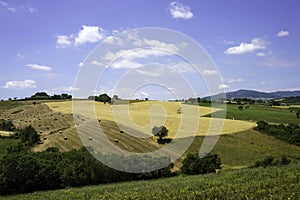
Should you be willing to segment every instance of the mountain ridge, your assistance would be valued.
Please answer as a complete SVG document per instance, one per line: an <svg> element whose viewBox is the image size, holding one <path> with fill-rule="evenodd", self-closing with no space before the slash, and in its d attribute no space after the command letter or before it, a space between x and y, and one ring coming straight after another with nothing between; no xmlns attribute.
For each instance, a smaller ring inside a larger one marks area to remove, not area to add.
<svg viewBox="0 0 300 200"><path fill-rule="evenodd" d="M239 90L230 92L226 92L226 97L227 99L238 98L260 99L271 99L289 97L300 96L300 90L289 91L285 91L265 92L253 90L241 89ZM210 99L214 100L221 99L224 97L224 93L220 93L215 95L203 97L203 99Z"/></svg>

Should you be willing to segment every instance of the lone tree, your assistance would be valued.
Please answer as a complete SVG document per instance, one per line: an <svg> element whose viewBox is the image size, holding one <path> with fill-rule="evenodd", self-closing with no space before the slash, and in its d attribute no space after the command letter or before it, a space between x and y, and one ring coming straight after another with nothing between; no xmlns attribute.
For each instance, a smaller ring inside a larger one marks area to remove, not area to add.
<svg viewBox="0 0 300 200"><path fill-rule="evenodd" d="M238 106L239 111L240 110L243 110L243 106Z"/></svg>
<svg viewBox="0 0 300 200"><path fill-rule="evenodd" d="M166 137L168 134L168 129L164 126L156 127L155 125L152 129L152 134L155 136L159 137L159 140L163 140L163 137Z"/></svg>

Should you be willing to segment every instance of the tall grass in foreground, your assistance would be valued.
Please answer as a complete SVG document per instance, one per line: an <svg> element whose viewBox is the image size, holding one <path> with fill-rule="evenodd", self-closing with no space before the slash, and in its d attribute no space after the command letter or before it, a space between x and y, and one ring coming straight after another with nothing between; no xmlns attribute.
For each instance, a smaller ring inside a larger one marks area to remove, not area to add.
<svg viewBox="0 0 300 200"><path fill-rule="evenodd" d="M42 192L36 192L31 194L2 197L5 199L58 199L62 200L81 199L236 199L300 199L300 162L281 167L258 168L252 169L245 169L233 171L224 171L219 174L214 174L191 176L181 176L170 178L146 181L137 181L122 183L76 188L70 188L61 190Z"/></svg>

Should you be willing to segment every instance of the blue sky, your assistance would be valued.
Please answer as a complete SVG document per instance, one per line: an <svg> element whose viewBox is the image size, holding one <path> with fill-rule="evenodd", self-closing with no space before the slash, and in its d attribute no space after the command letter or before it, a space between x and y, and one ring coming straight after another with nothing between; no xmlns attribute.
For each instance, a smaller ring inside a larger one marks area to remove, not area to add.
<svg viewBox="0 0 300 200"><path fill-rule="evenodd" d="M182 33L192 38L204 48L216 65L224 82L219 87L228 91L240 89L253 89L263 91L292 90L300 89L299 75L300 71L300 2L296 0L250 0L246 1L232 0L219 1L215 0L203 0L175 1L157 0L149 1L141 0L115 1L111 0L87 1L33 1L16 1L0 0L0 22L1 26L0 35L0 65L1 69L0 80L0 100L15 96L19 98L29 96L38 91L46 91L50 94L67 92L71 93L77 90L74 84L81 63L94 48L109 37L130 29L148 27L158 27L171 29ZM98 92L115 93L122 97L122 94L104 83L98 87ZM153 92L150 96L151 89L147 86L144 91L140 90L136 97L160 98ZM126 70L122 67L110 69L111 77ZM204 90L195 92L194 96L204 96L208 94ZM152 74L161 70L157 66L152 69ZM196 82L196 77L186 76L192 79Z"/></svg>

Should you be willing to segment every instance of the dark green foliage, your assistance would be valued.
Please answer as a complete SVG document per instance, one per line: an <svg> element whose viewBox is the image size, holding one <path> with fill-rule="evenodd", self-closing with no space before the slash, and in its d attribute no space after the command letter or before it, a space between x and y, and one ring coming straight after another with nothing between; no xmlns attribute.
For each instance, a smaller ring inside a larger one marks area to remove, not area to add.
<svg viewBox="0 0 300 200"><path fill-rule="evenodd" d="M41 190L57 189L62 188L97 184L144 179L149 179L163 177L168 177L173 175L171 171L173 165L171 164L161 169L151 172L141 174L121 172L111 168L107 167L90 155L88 151L84 148L77 150L73 150L69 152L58 152L56 148L48 148L46 151L38 153L32 153L28 154L27 151L15 151L8 154L0 159L0 194L12 194L30 192ZM133 164L137 165L146 164L162 164L159 162L165 162L165 159L158 159L149 157L127 158L121 156L119 159L123 164L128 163L132 166Z"/></svg>
<svg viewBox="0 0 300 200"><path fill-rule="evenodd" d="M243 106L238 106L239 111L240 110L243 110Z"/></svg>
<svg viewBox="0 0 300 200"><path fill-rule="evenodd" d="M294 97L286 97L282 102L282 103L295 104L300 104L300 96L296 96Z"/></svg>
<svg viewBox="0 0 300 200"><path fill-rule="evenodd" d="M300 116L300 111L298 111L300 110L296 111L296 116L299 120Z"/></svg>
<svg viewBox="0 0 300 200"><path fill-rule="evenodd" d="M17 133L22 143L28 143L30 147L31 146L32 146L40 141L40 137L39 135L34 128L30 125L31 126L26 127L23 129L22 129Z"/></svg>
<svg viewBox="0 0 300 200"><path fill-rule="evenodd" d="M261 161L257 161L253 166L250 166L250 168L255 167L261 167L265 168L269 166L276 166L283 165L287 165L292 161L285 156L283 156L282 155L281 160L275 160L274 157L270 156L269 156L265 158Z"/></svg>
<svg viewBox="0 0 300 200"><path fill-rule="evenodd" d="M300 146L300 129L299 125L294 124L284 125L282 124L278 125L270 124L264 121L258 121L257 123L257 127L255 127L255 129L261 132L266 134L271 135L279 139L283 140L292 144Z"/></svg>
<svg viewBox="0 0 300 200"><path fill-rule="evenodd" d="M243 169L239 170L225 171L217 175L213 174L206 175L184 176L178 176L170 178L165 178L157 180L143 181L134 181L115 184L105 184L97 186L92 186L76 188L68 188L54 191L36 192L28 194L24 194L9 196L2 196L1 199L18 200L46 199L51 200L89 199L131 200L134 199L182 199L186 200L207 199L234 200L247 199L251 200L264 199L289 199L293 200L299 199L300 194L299 173L300 163L294 163L289 165L279 167Z"/></svg>
<svg viewBox="0 0 300 200"><path fill-rule="evenodd" d="M36 93L29 98L32 99L37 99L35 100L42 99L50 99L50 96L45 92L38 92Z"/></svg>
<svg viewBox="0 0 300 200"><path fill-rule="evenodd" d="M156 126L152 128L152 134L155 136L159 137L160 141L161 140L168 135L168 129L164 126L156 127Z"/></svg>
<svg viewBox="0 0 300 200"><path fill-rule="evenodd" d="M186 158L183 161L183 165L180 170L184 174L192 174L190 175L201 174L211 173L215 172L216 169L221 169L221 161L219 157L215 154L207 154L204 158L200 158L199 155L195 154L188 154Z"/></svg>
<svg viewBox="0 0 300 200"><path fill-rule="evenodd" d="M45 92L38 92L36 93L29 98L26 98L26 100L42 100L55 99L53 100L62 99L72 99L72 95L67 95L69 94L64 93L60 95L55 94L52 96L49 95Z"/></svg>
<svg viewBox="0 0 300 200"><path fill-rule="evenodd" d="M98 96L89 96L88 98L89 100L93 100L105 103L110 103L111 101L111 97L110 97L106 94L101 94Z"/></svg>
<svg viewBox="0 0 300 200"><path fill-rule="evenodd" d="M7 131L11 131L15 130L15 128L12 122L11 121L3 120L5 119L0 119L0 130Z"/></svg>

